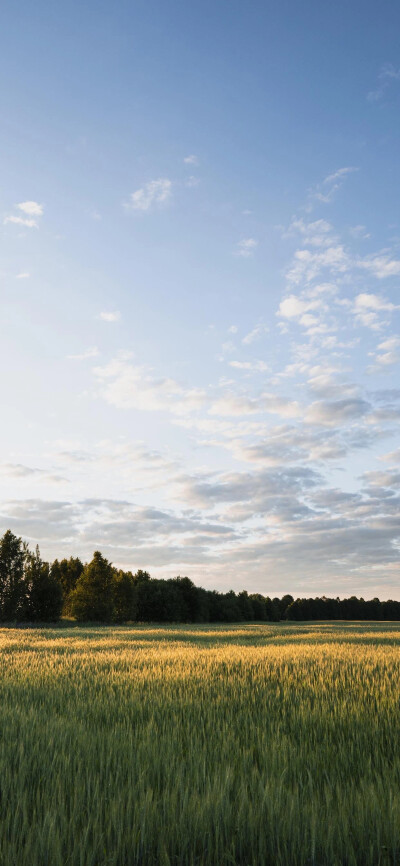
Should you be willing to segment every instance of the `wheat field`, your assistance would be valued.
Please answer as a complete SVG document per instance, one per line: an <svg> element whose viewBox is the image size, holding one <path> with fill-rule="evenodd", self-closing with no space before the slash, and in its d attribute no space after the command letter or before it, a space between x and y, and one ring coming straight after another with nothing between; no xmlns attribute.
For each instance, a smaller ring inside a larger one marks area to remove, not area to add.
<svg viewBox="0 0 400 866"><path fill-rule="evenodd" d="M400 623L309 623L292 625L71 627L55 629L1 629L0 634L0 866L149 866L375 866L400 863Z"/></svg>

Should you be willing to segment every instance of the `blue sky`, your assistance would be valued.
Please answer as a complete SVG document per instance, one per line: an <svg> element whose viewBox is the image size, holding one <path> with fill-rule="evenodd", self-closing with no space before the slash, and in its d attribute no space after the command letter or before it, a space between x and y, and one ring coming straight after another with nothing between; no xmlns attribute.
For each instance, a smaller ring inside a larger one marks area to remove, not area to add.
<svg viewBox="0 0 400 866"><path fill-rule="evenodd" d="M203 586L255 590L271 594L356 594L399 597L399 385L400 234L399 195L400 9L395 2L373 3L118 2L110 3L4 3L0 14L2 91L0 98L1 190L1 402L0 529L9 528L40 546L45 557L77 554L88 558L96 547L117 564L163 576L186 573Z"/></svg>

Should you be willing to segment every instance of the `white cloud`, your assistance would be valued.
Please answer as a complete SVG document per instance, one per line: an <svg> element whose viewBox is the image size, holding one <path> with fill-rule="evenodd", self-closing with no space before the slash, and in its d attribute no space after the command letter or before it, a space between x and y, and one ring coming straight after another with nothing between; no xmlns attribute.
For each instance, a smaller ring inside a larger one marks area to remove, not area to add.
<svg viewBox="0 0 400 866"><path fill-rule="evenodd" d="M311 222L307 222L301 217L294 217L291 222L288 229L283 232L283 238L290 237L295 234L300 234L304 243L314 246L329 246L336 239L333 235L331 225L327 220L321 219Z"/></svg>
<svg viewBox="0 0 400 866"><path fill-rule="evenodd" d="M387 63L382 66L378 76L378 86L367 94L367 99L372 102L380 100L384 95L391 83L398 81L400 81L400 69L395 68L392 63Z"/></svg>
<svg viewBox="0 0 400 866"><path fill-rule="evenodd" d="M367 414L371 408L369 403L360 398L351 398L333 401L319 401L311 404L308 408L305 415L305 419L307 423L325 426L340 427L345 424L350 423Z"/></svg>
<svg viewBox="0 0 400 866"><path fill-rule="evenodd" d="M375 255L358 261L357 262L358 267L362 268L370 272L379 279L382 279L393 276L398 276L400 273L400 260L391 258L389 255Z"/></svg>
<svg viewBox="0 0 400 866"><path fill-rule="evenodd" d="M378 345L378 349L382 351L391 351L396 348L400 346L400 337L396 335L397 336L388 337Z"/></svg>
<svg viewBox="0 0 400 866"><path fill-rule="evenodd" d="M70 360L83 360L95 357L99 355L99 351L97 347L89 347L88 349L79 354L72 354L66 357Z"/></svg>
<svg viewBox="0 0 400 866"><path fill-rule="evenodd" d="M371 237L370 233L368 233L364 225L359 224L354 226L350 227L349 231L352 237L357 238L363 239L367 239Z"/></svg>
<svg viewBox="0 0 400 866"><path fill-rule="evenodd" d="M253 329L242 338L242 342L244 345L248 345L252 343L256 340L262 335L269 331L268 327L261 323L260 323Z"/></svg>
<svg viewBox="0 0 400 866"><path fill-rule="evenodd" d="M19 463L4 463L0 465L0 470L3 475L9 476L15 478L29 478L36 475L42 474L43 470L37 468L33 468Z"/></svg>
<svg viewBox="0 0 400 866"><path fill-rule="evenodd" d="M229 363L231 367L248 371L261 372L267 371L268 367L266 363L260 360L251 362L230 361Z"/></svg>
<svg viewBox="0 0 400 866"><path fill-rule="evenodd" d="M43 206L38 203L34 201L26 201L16 205L16 207L24 213L30 216L43 216Z"/></svg>
<svg viewBox="0 0 400 866"><path fill-rule="evenodd" d="M194 154L191 154L187 156L183 160L185 164L192 165L196 166L199 165L199 161L198 157Z"/></svg>
<svg viewBox="0 0 400 866"><path fill-rule="evenodd" d="M149 182L142 187L131 194L129 203L125 204L126 209L136 210L145 212L150 210L154 206L165 205L170 200L172 191L172 181L166 178L161 178Z"/></svg>
<svg viewBox="0 0 400 866"><path fill-rule="evenodd" d="M229 333L236 334L238 331L238 327L235 325L231 325L228 330Z"/></svg>
<svg viewBox="0 0 400 866"><path fill-rule="evenodd" d="M19 216L12 214L5 217L2 224L7 224L9 223L24 226L30 228L38 228L38 223L36 218L43 215L43 206L34 201L25 201L15 205L16 209L22 212L26 216Z"/></svg>
<svg viewBox="0 0 400 866"><path fill-rule="evenodd" d="M267 413L276 414L284 418L292 418L301 416L301 408L297 401L290 400L284 397L268 393L264 393L257 397L249 397L245 395L228 391L212 403L209 410L209 414L223 417L228 416L244 416L252 414L262 414Z"/></svg>
<svg viewBox="0 0 400 866"><path fill-rule="evenodd" d="M400 355L399 351L400 345L400 337L396 336L392 336L387 338L378 344L376 353L371 353L374 357L375 365L371 367L368 371L371 372L384 369L397 363L400 361Z"/></svg>
<svg viewBox="0 0 400 866"><path fill-rule="evenodd" d="M125 357L117 357L104 367L96 367L93 371L101 387L101 394L108 403L122 409L136 409L146 411L167 411L177 415L190 413L203 405L205 398L205 391L194 388L186 388L171 378L156 378L151 370L146 367L132 364Z"/></svg>
<svg viewBox="0 0 400 866"><path fill-rule="evenodd" d="M236 351L236 349L235 344L231 341L227 341L223 343L221 348L224 353L231 353Z"/></svg>
<svg viewBox="0 0 400 866"><path fill-rule="evenodd" d="M364 326L375 330L379 330L381 326L381 318L380 314L393 311L399 308L381 296L373 293L361 293L355 297L353 305L353 312L358 322Z"/></svg>
<svg viewBox="0 0 400 866"><path fill-rule="evenodd" d="M294 262L289 270L287 275L290 283L298 284L303 280L310 282L319 277L320 273L326 269L334 274L344 273L348 270L350 263L349 258L344 248L341 244L335 244L319 252L314 252L308 249L303 249L297 250L294 254Z"/></svg>
<svg viewBox="0 0 400 866"><path fill-rule="evenodd" d="M104 311L99 314L99 318L106 322L107 322L111 323L120 321L121 317L121 315L120 311Z"/></svg>
<svg viewBox="0 0 400 866"><path fill-rule="evenodd" d="M247 258L252 256L255 250L258 245L258 241L253 238L245 238L238 242L237 246L236 255Z"/></svg>
<svg viewBox="0 0 400 866"><path fill-rule="evenodd" d="M193 175L190 175L185 181L185 186L189 188L192 188L198 186L200 182L199 178Z"/></svg>
<svg viewBox="0 0 400 866"><path fill-rule="evenodd" d="M400 463L400 448L397 449L391 452L387 453L380 458L382 460L393 463Z"/></svg>
<svg viewBox="0 0 400 866"><path fill-rule="evenodd" d="M358 171L358 168L354 167L345 167L337 170L333 173L327 176L323 181L323 185L329 185L338 180L340 180L350 173Z"/></svg>
<svg viewBox="0 0 400 866"><path fill-rule="evenodd" d="M21 272L16 275L16 279L27 279L30 277L30 273L28 272Z"/></svg>
<svg viewBox="0 0 400 866"><path fill-rule="evenodd" d="M310 192L310 199L314 199L323 203L330 203L334 198L337 192L341 187L346 176L354 172L359 171L357 167L348 166L340 168L331 173L319 184Z"/></svg>
<svg viewBox="0 0 400 866"><path fill-rule="evenodd" d="M310 300L304 299L292 294L280 303L277 315L287 319L294 319L302 317L307 311L318 309L321 305L321 301L317 300Z"/></svg>
<svg viewBox="0 0 400 866"><path fill-rule="evenodd" d="M3 224L6 224L10 223L24 226L30 228L38 228L37 220L10 215L3 220Z"/></svg>

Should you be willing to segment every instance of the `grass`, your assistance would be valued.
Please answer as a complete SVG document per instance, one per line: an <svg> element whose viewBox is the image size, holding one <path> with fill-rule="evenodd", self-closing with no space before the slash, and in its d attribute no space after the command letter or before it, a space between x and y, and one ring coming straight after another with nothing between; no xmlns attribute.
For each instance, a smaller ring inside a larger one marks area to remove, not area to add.
<svg viewBox="0 0 400 866"><path fill-rule="evenodd" d="M57 629L0 629L0 865L8 866L228 866L400 866L400 623L308 623L291 625L78 627Z"/></svg>

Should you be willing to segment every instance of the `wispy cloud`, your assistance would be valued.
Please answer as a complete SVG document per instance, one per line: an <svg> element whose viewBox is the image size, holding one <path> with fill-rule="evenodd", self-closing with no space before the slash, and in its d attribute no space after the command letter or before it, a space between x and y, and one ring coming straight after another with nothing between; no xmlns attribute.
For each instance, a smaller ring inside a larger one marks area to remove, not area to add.
<svg viewBox="0 0 400 866"><path fill-rule="evenodd" d="M396 69L392 63L385 63L382 67L378 75L378 84L376 88L368 92L367 99L371 102L380 100L384 95L386 91L392 83L400 81L400 68Z"/></svg>
<svg viewBox="0 0 400 866"><path fill-rule="evenodd" d="M369 354L374 358L374 364L367 369L369 373L384 371L396 364L400 363L400 338L396 335L387 338L378 344L376 351Z"/></svg>
<svg viewBox="0 0 400 866"><path fill-rule="evenodd" d="M16 279L27 279L30 277L30 273L28 272L21 272L16 275Z"/></svg>
<svg viewBox="0 0 400 866"><path fill-rule="evenodd" d="M197 166L199 165L199 161L198 157L194 154L187 155L189 156L184 157L184 163L188 165L192 165Z"/></svg>
<svg viewBox="0 0 400 866"><path fill-rule="evenodd" d="M323 185L331 185L335 182L340 181L348 174L359 170L355 167L344 167L339 169L328 175L323 181Z"/></svg>
<svg viewBox="0 0 400 866"><path fill-rule="evenodd" d="M121 315L120 311L116 310L117 311L106 311L100 312L99 317L102 320L109 323L114 323L120 321L121 317Z"/></svg>
<svg viewBox="0 0 400 866"><path fill-rule="evenodd" d="M193 175L190 175L185 181L185 186L189 188L192 188L198 186L200 182L199 178Z"/></svg>
<svg viewBox="0 0 400 866"><path fill-rule="evenodd" d="M388 277L400 275L400 260L392 257L388 254L382 253L384 254L376 254L357 261L357 266L370 272L379 279L383 279Z"/></svg>
<svg viewBox="0 0 400 866"><path fill-rule="evenodd" d="M108 364L102 367L97 367L93 371L101 387L101 393L105 400L117 408L126 409L135 409L145 411L167 411L173 414L184 415L200 407L204 402L205 396L203 390L195 388L186 388L171 378L157 378L150 369L132 363L125 357L117 357Z"/></svg>
<svg viewBox="0 0 400 866"><path fill-rule="evenodd" d="M256 340L260 338L263 334L267 333L269 329L268 326L264 325L263 323L259 323L249 332L242 338L242 342L244 345L248 345L252 343Z"/></svg>
<svg viewBox="0 0 400 866"><path fill-rule="evenodd" d="M43 205L40 204L34 201L26 201L16 205L16 207L24 213L31 216L43 216Z"/></svg>
<svg viewBox="0 0 400 866"><path fill-rule="evenodd" d="M349 232L352 237L356 239L362 239L362 240L370 238L371 234L367 230L365 226L361 224L350 227Z"/></svg>
<svg viewBox="0 0 400 866"><path fill-rule="evenodd" d="M360 293L355 297L352 309L357 321L364 326L378 331L382 326L382 314L389 313L400 308L380 295L372 293Z"/></svg>
<svg viewBox="0 0 400 866"><path fill-rule="evenodd" d="M129 202L124 205L126 209L146 212L155 207L167 204L171 198L172 192L172 181L166 178L161 178L149 182L142 187L131 194Z"/></svg>
<svg viewBox="0 0 400 866"><path fill-rule="evenodd" d="M258 241L253 238L244 238L238 242L236 251L236 255L247 258L253 256L254 252L258 245Z"/></svg>
<svg viewBox="0 0 400 866"><path fill-rule="evenodd" d="M9 223L24 226L30 228L38 228L38 222L37 218L43 216L43 205L31 200L18 203L13 207L21 213L25 215L22 216L14 214L10 214L4 218L3 223L7 224Z"/></svg>
<svg viewBox="0 0 400 866"><path fill-rule="evenodd" d="M251 372L264 372L268 370L268 365L264 362L260 360L255 361L229 361L230 366L234 368Z"/></svg>
<svg viewBox="0 0 400 866"><path fill-rule="evenodd" d="M338 169L326 176L322 182L318 184L309 192L309 201L315 200L324 203L331 203L339 189L340 189L346 177L350 174L359 171L358 167L350 166L346 166Z"/></svg>
<svg viewBox="0 0 400 866"><path fill-rule="evenodd" d="M79 354L73 354L66 356L70 360L84 360L95 357L99 355L99 351L97 347L90 347Z"/></svg>

